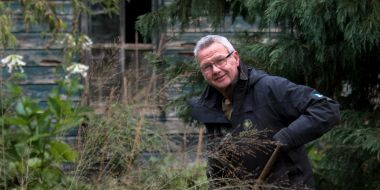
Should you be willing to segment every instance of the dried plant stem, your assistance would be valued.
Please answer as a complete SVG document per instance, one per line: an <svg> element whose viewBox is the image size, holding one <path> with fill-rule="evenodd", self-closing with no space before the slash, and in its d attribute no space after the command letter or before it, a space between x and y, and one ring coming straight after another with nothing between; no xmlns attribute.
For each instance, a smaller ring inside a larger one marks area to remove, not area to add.
<svg viewBox="0 0 380 190"><path fill-rule="evenodd" d="M134 155L137 150L138 150L141 143L140 141L141 133L142 128L144 119L144 113L142 110L140 113L140 118L137 124L136 129L135 136L132 149L130 154L129 159L127 156L127 168L130 170L132 166L133 160Z"/></svg>
<svg viewBox="0 0 380 190"><path fill-rule="evenodd" d="M107 173L105 171L105 165L104 161L105 162L107 158L107 151L102 151L101 156L100 162L99 171L103 171L101 172L99 172L97 177L97 181L100 182L101 182L103 175L103 174ZM109 135L109 131L107 131L107 135L105 135L105 147L107 147L109 143L109 137L108 139Z"/></svg>
<svg viewBox="0 0 380 190"><path fill-rule="evenodd" d="M112 117L112 110L111 112L112 107L111 109L112 102L114 102L116 95L115 96L116 92L116 88L111 88L111 91L108 98L106 100L106 109L107 117L110 118Z"/></svg>
<svg viewBox="0 0 380 190"><path fill-rule="evenodd" d="M196 157L196 164L199 164L200 163L200 159L202 152L203 137L203 133L204 129L205 128L201 127L197 130L199 131L198 140L197 148Z"/></svg>
<svg viewBox="0 0 380 190"><path fill-rule="evenodd" d="M126 76L123 76L123 91L124 89L123 94L123 100L122 98L124 105L128 105L128 80Z"/></svg>

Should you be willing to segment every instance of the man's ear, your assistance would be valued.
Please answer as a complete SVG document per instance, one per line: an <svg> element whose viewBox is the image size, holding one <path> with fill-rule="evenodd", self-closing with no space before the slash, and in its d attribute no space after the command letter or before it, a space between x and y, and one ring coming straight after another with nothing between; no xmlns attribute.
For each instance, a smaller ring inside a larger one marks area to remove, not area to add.
<svg viewBox="0 0 380 190"><path fill-rule="evenodd" d="M240 66L240 58L238 52L237 53L236 49L232 55L236 62L237 66Z"/></svg>

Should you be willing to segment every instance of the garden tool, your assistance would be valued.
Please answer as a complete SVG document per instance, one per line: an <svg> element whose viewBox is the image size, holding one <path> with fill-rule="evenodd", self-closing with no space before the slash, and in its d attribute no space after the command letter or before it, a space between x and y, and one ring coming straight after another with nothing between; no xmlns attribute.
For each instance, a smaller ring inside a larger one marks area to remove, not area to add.
<svg viewBox="0 0 380 190"><path fill-rule="evenodd" d="M259 190L260 185L261 186L268 175L279 154L281 145L279 144L278 144L270 157L268 161L265 165L263 170L262 171L260 175L257 179L255 184L252 189L255 190Z"/></svg>

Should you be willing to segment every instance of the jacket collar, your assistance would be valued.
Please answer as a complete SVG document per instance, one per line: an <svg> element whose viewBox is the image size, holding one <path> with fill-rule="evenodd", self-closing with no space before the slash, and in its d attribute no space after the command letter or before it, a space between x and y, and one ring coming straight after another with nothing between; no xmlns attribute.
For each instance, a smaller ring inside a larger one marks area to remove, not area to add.
<svg viewBox="0 0 380 190"><path fill-rule="evenodd" d="M249 70L247 66L248 65L246 65L242 62L239 63L239 69L238 67L239 71L239 80L246 80L244 81L248 80L248 70Z"/></svg>
<svg viewBox="0 0 380 190"><path fill-rule="evenodd" d="M244 63L240 62L239 71L239 79L235 85L234 84L233 93L233 109L236 110L240 110L244 101L244 97L245 97L248 90L249 82L249 70L247 66Z"/></svg>

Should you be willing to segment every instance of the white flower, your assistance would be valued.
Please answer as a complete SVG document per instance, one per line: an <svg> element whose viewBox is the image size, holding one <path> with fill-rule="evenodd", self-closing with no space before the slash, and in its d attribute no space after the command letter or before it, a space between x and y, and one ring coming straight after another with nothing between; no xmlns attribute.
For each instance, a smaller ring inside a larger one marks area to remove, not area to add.
<svg viewBox="0 0 380 190"><path fill-rule="evenodd" d="M277 40L273 38L272 39L265 37L267 38L263 38L261 43L266 44L273 44L277 42Z"/></svg>
<svg viewBox="0 0 380 190"><path fill-rule="evenodd" d="M62 44L66 43L68 46L72 47L76 46L76 43L73 36L70 34L66 34L64 38L59 42Z"/></svg>
<svg viewBox="0 0 380 190"><path fill-rule="evenodd" d="M8 71L10 74L13 70L18 68L23 74L24 71L22 67L23 66L27 65L26 64L23 60L22 62L23 57L19 55L15 54L11 54L1 60L2 64L2 68L3 67L7 66L8 67Z"/></svg>
<svg viewBox="0 0 380 190"><path fill-rule="evenodd" d="M352 94L352 86L350 82L348 81L342 81L342 87L341 94L339 94L343 97L347 97Z"/></svg>
<svg viewBox="0 0 380 190"><path fill-rule="evenodd" d="M69 78L70 75L75 74L80 74L84 77L88 76L87 75L87 72L89 68L89 66L78 63L73 63L73 64L65 69L69 72L68 75L66 75L65 79Z"/></svg>
<svg viewBox="0 0 380 190"><path fill-rule="evenodd" d="M70 48L80 48L83 50L89 50L93 44L92 40L86 35L81 35L79 38L70 34L66 34L62 40L61 39L60 44L65 44Z"/></svg>
<svg viewBox="0 0 380 190"><path fill-rule="evenodd" d="M268 44L269 40L269 38L264 38L262 41L263 44Z"/></svg>
<svg viewBox="0 0 380 190"><path fill-rule="evenodd" d="M82 39L84 40L82 43L82 49L87 50L89 50L91 47L93 43L92 41L88 36L84 35Z"/></svg>

